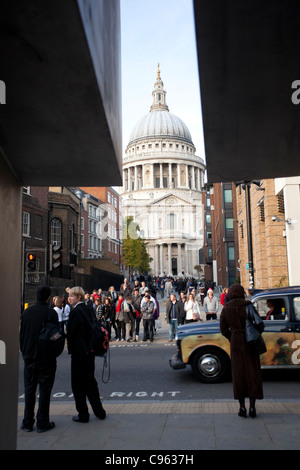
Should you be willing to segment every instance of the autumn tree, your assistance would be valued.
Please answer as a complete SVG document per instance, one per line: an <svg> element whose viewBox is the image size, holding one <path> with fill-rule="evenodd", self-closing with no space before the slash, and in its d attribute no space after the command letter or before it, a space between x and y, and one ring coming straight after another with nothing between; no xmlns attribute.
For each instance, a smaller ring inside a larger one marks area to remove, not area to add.
<svg viewBox="0 0 300 470"><path fill-rule="evenodd" d="M141 238L139 233L140 231L139 225L135 223L132 216L128 216L123 223L123 240L122 259L122 263L126 265L132 269L132 270L136 270L140 273L148 273L150 270L150 263L152 260L147 251L147 243Z"/></svg>

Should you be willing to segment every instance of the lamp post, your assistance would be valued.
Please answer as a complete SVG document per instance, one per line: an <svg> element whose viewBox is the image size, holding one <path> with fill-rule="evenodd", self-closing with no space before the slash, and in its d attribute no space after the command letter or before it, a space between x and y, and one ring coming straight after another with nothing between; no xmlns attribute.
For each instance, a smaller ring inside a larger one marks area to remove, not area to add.
<svg viewBox="0 0 300 470"><path fill-rule="evenodd" d="M248 252L248 256L249 278L249 285L250 289L254 289L254 276L253 255L253 251L252 230L251 207L250 190L251 186L251 182L245 182L243 186L245 190L246 217L247 223L247 230Z"/></svg>
<svg viewBox="0 0 300 470"><path fill-rule="evenodd" d="M236 187L242 183L242 187L245 191L245 199L246 213L247 231L248 253L248 259L249 281L249 289L253 289L255 285L254 273L253 256L253 252L252 229L251 206L250 189L252 183L260 187L261 183L259 180L253 180L251 181L245 181L235 182Z"/></svg>

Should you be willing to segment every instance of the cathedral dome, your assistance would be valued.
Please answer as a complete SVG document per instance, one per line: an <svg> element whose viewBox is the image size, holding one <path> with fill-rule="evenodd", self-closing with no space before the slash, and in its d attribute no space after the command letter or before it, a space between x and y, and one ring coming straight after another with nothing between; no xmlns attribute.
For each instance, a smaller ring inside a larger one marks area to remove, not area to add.
<svg viewBox="0 0 300 470"><path fill-rule="evenodd" d="M143 140L148 140L162 138L169 138L184 141L194 146L191 135L187 126L179 117L169 112L168 106L166 104L166 95L160 75L160 71L158 66L157 77L152 94L153 98L153 103L150 109L150 112L139 120L131 133L129 140L128 147L131 145Z"/></svg>
<svg viewBox="0 0 300 470"><path fill-rule="evenodd" d="M152 138L156 139L162 137L173 138L183 140L193 145L191 135L185 123L178 117L166 110L153 110L138 121L133 130L130 136L128 146L137 141L146 140Z"/></svg>

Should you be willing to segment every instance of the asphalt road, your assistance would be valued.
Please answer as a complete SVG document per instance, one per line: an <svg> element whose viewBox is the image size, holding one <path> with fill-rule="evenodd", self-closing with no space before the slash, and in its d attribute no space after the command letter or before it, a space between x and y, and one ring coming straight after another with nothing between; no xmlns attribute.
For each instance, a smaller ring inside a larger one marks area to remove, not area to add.
<svg viewBox="0 0 300 470"><path fill-rule="evenodd" d="M219 400L229 400L233 398L231 381L215 384L203 384L194 377L189 366L185 369L175 371L169 367L169 359L176 351L176 345L168 343L167 336L159 329L154 343L143 343L111 342L110 355L105 368L103 358L96 358L96 375L102 399L106 401L127 402L150 400L150 401ZM266 399L300 399L300 371L267 371L263 371L264 393ZM70 357L65 350L58 360L57 371L52 396L52 402L73 401L70 377ZM19 385L19 401L23 402L23 362L20 354Z"/></svg>

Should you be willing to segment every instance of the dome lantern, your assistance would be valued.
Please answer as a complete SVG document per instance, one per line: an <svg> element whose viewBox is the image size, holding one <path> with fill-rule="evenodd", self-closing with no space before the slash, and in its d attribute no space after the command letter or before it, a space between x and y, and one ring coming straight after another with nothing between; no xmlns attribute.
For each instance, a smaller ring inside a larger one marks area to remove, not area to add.
<svg viewBox="0 0 300 470"><path fill-rule="evenodd" d="M163 87L164 86L160 76L160 70L159 65L158 63L157 77L156 81L154 85L154 89L152 93L153 99L153 103L150 109L150 112L161 110L169 111L169 109L167 105L166 104L166 92Z"/></svg>
<svg viewBox="0 0 300 470"><path fill-rule="evenodd" d="M189 129L183 121L178 117L170 112L168 107L166 104L166 92L164 89L164 85L160 75L160 69L158 64L157 76L152 94L153 98L153 103L150 109L150 112L141 118L134 127L131 133L127 147L127 149L133 144L137 144L142 141L147 140L151 140L161 138L173 139L186 142L195 149Z"/></svg>

